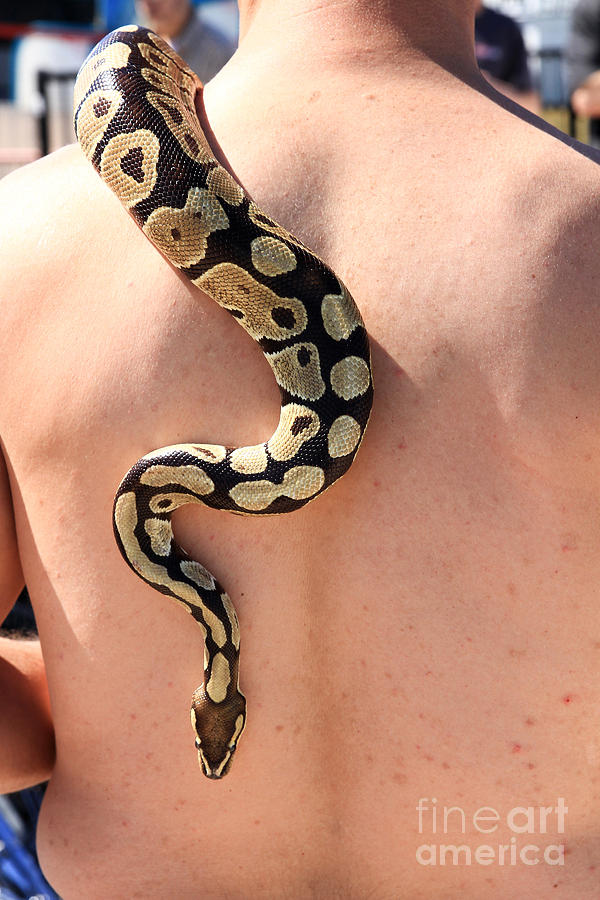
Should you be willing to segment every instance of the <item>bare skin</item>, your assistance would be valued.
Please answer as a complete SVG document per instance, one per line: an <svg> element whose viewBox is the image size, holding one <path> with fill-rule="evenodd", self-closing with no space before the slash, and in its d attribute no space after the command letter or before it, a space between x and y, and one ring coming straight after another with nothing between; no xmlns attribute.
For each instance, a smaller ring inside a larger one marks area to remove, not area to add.
<svg viewBox="0 0 600 900"><path fill-rule="evenodd" d="M600 179L595 163L505 106L477 72L470 38L475 4L467 0L413 3L297 3L285 16L267 0L244 11L241 51L205 91L206 115L228 164L260 205L324 257L350 287L371 333L376 392L372 421L354 468L337 486L294 516L246 520L199 508L183 510L176 525L180 541L228 586L242 625L242 683L250 715L232 770L223 782L210 782L199 773L186 710L203 668L200 633L184 612L139 581L122 562L111 536L111 502L120 477L143 452L181 440L257 443L273 433L280 397L262 354L224 311L189 285L154 250L78 151L69 147L2 182L2 283L0 427L15 513L18 548L3 557L5 583L18 586L20 564L34 601L49 685L57 755L38 833L42 865L64 900L120 898L454 898L597 898L600 737L600 636L598 514L600 506L598 253L590 252L600 230ZM421 844L511 845L567 845L565 863L420 866L415 853ZM543 807L549 810L527 835L501 824L489 834L472 825L478 808ZM433 835L431 812L418 819L419 798L461 808L471 822ZM49 770L53 766L51 728L31 707ZM7 501L3 529L10 534L13 513Z"/></svg>

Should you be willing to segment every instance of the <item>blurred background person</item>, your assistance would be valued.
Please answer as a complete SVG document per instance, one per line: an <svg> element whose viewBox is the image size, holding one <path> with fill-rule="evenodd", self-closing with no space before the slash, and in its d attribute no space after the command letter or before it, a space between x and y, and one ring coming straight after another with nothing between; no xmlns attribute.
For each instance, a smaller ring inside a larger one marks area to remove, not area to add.
<svg viewBox="0 0 600 900"><path fill-rule="evenodd" d="M235 45L222 33L202 19L190 0L136 0L136 11L140 22L149 27L166 40L196 73L202 82L207 82L224 66L234 52Z"/></svg>
<svg viewBox="0 0 600 900"><path fill-rule="evenodd" d="M578 0L572 14L570 33L566 51L567 78L573 111L578 115L589 118L589 143L596 147L600 147L600 0Z"/></svg>
<svg viewBox="0 0 600 900"><path fill-rule="evenodd" d="M538 93L534 90L528 63L527 52L519 24L510 17L485 6L480 1L475 22L475 44L477 61L480 69L489 82L500 92L536 114L541 114L541 103Z"/></svg>

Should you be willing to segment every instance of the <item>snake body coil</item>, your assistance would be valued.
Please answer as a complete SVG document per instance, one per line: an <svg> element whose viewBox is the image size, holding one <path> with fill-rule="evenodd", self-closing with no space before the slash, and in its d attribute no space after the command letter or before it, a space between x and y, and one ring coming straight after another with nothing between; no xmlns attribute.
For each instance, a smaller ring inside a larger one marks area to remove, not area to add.
<svg viewBox="0 0 600 900"><path fill-rule="evenodd" d="M75 124L78 140L85 154L158 250L193 282L233 316L261 348L274 373L282 398L280 421L274 435L264 444L240 448L194 443L180 444L152 451L134 464L118 488L114 505L114 533L120 550L128 565L152 587L180 602L202 629L205 639L204 684L194 691L191 714L201 769L211 779L226 774L246 721L245 700L238 687L240 636L236 611L226 592L210 573L174 542L170 515L183 504L198 503L244 515L269 515L296 510L325 490L350 467L362 439L372 404L372 380L368 339L360 314L347 290L330 269L302 243L260 211L241 187L217 161L200 127L195 110L195 93L202 86L195 75L161 38L144 28L129 25L108 35L90 54L79 72L75 90Z"/></svg>

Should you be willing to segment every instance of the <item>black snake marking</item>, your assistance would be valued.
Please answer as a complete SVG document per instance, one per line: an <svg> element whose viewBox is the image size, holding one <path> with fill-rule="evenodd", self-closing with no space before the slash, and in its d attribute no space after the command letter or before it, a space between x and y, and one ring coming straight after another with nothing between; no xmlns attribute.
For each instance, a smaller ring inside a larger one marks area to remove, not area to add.
<svg viewBox="0 0 600 900"><path fill-rule="evenodd" d="M112 32L93 49L80 70L75 87L75 130L83 151L156 248L206 294L229 311L260 346L275 375L282 397L280 420L274 435L263 445L239 448L197 443L180 444L153 451L136 462L117 489L113 514L115 539L126 562L149 585L179 602L201 627L205 638L204 683L193 694L191 714L200 766L208 778L221 778L228 770L246 720L245 699L238 686L240 635L235 608L221 584L174 541L170 515L183 504L198 503L244 515L269 515L297 510L333 484L351 466L367 426L373 397L369 343L361 315L344 285L318 257L260 210L214 156L195 114L195 94L202 86L195 75L161 38L144 28L131 25Z"/></svg>

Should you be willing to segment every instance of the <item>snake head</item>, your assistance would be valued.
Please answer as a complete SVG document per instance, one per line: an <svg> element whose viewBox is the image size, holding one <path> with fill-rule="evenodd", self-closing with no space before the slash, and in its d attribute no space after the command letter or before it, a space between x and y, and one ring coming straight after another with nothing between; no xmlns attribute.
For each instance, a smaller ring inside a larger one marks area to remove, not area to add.
<svg viewBox="0 0 600 900"><path fill-rule="evenodd" d="M191 713L191 722L196 735L195 745L198 752L198 761L204 775L211 779L221 779L229 770L236 747L245 725L246 717L246 699L238 690L220 703L216 703L208 697L203 687L194 692Z"/></svg>

